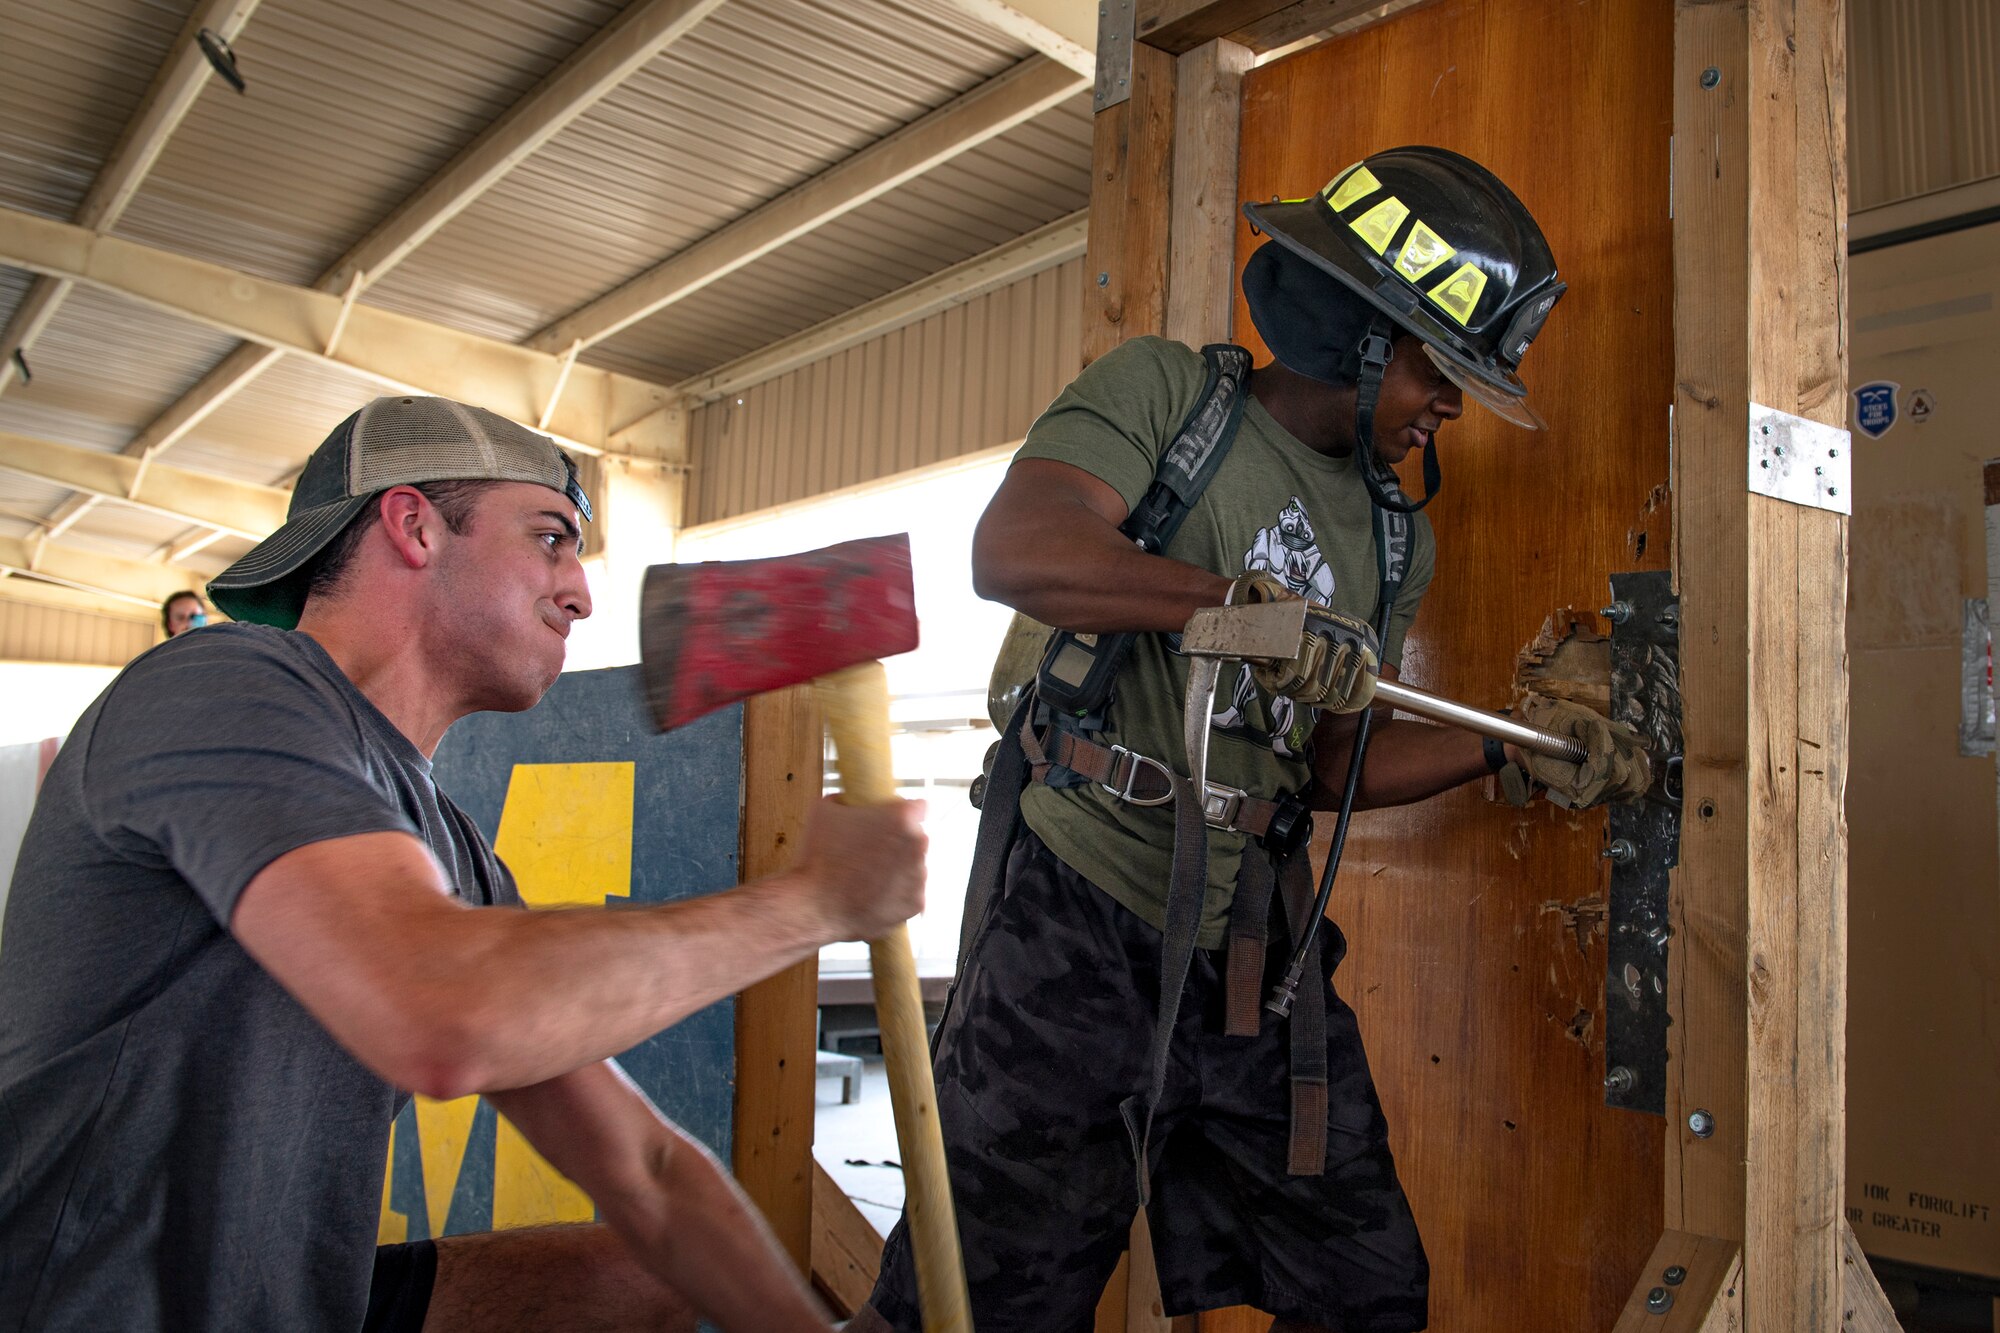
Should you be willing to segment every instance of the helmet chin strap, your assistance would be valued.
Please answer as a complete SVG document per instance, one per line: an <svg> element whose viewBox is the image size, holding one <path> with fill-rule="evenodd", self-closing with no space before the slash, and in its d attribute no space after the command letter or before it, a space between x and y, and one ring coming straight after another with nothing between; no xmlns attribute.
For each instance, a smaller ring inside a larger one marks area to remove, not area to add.
<svg viewBox="0 0 2000 1333"><path fill-rule="evenodd" d="M1388 322L1373 320L1360 342L1356 406L1356 436L1361 476L1371 500L1382 508L1405 514L1419 511L1437 496L1441 483L1435 436L1425 451L1423 466L1425 496L1414 503L1404 496L1396 475L1378 455L1373 440L1374 417L1383 378L1392 354Z"/></svg>

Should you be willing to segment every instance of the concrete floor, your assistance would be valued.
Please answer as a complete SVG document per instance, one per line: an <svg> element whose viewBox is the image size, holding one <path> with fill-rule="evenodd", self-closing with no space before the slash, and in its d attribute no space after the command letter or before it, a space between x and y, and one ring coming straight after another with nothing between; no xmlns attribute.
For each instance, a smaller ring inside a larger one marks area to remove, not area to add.
<svg viewBox="0 0 2000 1333"><path fill-rule="evenodd" d="M817 1161L884 1236L900 1215L905 1193L904 1177L899 1162L888 1082L880 1056L865 1058L861 1097L855 1103L841 1104L841 1080L830 1078L818 1080L814 1154Z"/></svg>

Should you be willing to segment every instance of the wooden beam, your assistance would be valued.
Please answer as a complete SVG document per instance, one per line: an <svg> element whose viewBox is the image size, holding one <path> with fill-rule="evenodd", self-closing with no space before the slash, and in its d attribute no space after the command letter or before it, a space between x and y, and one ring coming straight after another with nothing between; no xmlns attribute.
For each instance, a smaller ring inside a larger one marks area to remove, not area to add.
<svg viewBox="0 0 2000 1333"><path fill-rule="evenodd" d="M733 394L892 330L915 322L1082 255L1086 248L1087 210L1081 210L884 296L675 386L675 391L694 402L708 402Z"/></svg>
<svg viewBox="0 0 2000 1333"><path fill-rule="evenodd" d="M1164 332L1166 319L1173 154L1175 60L1158 48L1136 43L1132 49L1131 96L1096 113L1094 118L1090 224L1084 286L1083 359L1086 365L1129 337Z"/></svg>
<svg viewBox="0 0 2000 1333"><path fill-rule="evenodd" d="M950 0L955 7L979 21L1011 37L1086 78L1095 76L1097 4L1084 0Z"/></svg>
<svg viewBox="0 0 2000 1333"><path fill-rule="evenodd" d="M547 352L594 344L703 289L784 244L842 216L923 173L1020 124L1081 91L1088 83L1073 71L1038 54L839 163L561 319L527 341L529 346Z"/></svg>
<svg viewBox="0 0 2000 1333"><path fill-rule="evenodd" d="M155 608L171 594L188 589L200 590L207 576L187 570L104 554L54 542L0 537L0 568L30 574L88 592Z"/></svg>
<svg viewBox="0 0 2000 1333"><path fill-rule="evenodd" d="M814 1161L811 1166L812 1222L810 1275L813 1286L828 1302L836 1318L852 1317L869 1298L878 1276L884 1243L881 1236L827 1172Z"/></svg>
<svg viewBox="0 0 2000 1333"><path fill-rule="evenodd" d="M1229 39L1249 48L1261 58L1270 59L1313 44L1314 39L1353 32L1435 0L1322 0L1300 0L1228 34Z"/></svg>
<svg viewBox="0 0 2000 1333"><path fill-rule="evenodd" d="M818 961L816 955L740 993L736 1009L737 1080L734 1112L733 1171L803 1275L811 1271L816 1212L811 1148L816 1104L814 1044ZM747 882L790 866L811 808L820 798L822 769L821 723L811 689L800 687L750 698L744 711L744 799L740 875Z"/></svg>
<svg viewBox="0 0 2000 1333"><path fill-rule="evenodd" d="M1195 347L1227 339L1230 331L1239 200L1237 176L1242 80L1255 61L1249 48L1216 39L1176 57L1173 109L1174 125L1167 300L1165 335Z"/></svg>
<svg viewBox="0 0 2000 1333"><path fill-rule="evenodd" d="M1743 1328L1742 1261L1740 1246L1729 1241L1669 1229L1656 1246L1617 1321L1612 1333L1736 1333Z"/></svg>
<svg viewBox="0 0 2000 1333"><path fill-rule="evenodd" d="M170 46L166 58L75 214L77 224L100 232L114 227L167 143L206 86L213 70L195 39L204 29L232 43L245 27L260 0L208 0L193 11ZM17 373L16 352L25 354L52 320L72 285L63 279L41 277L36 280L0 335L0 394Z"/></svg>
<svg viewBox="0 0 2000 1333"><path fill-rule="evenodd" d="M1138 0L1133 32L1137 41L1177 55L1255 24L1290 6L1294 0Z"/></svg>
<svg viewBox="0 0 2000 1333"><path fill-rule="evenodd" d="M1850 1224L1842 1217L1840 1240L1842 1333L1900 1333L1900 1324L1870 1265Z"/></svg>
<svg viewBox="0 0 2000 1333"><path fill-rule="evenodd" d="M669 436L668 416L680 403L671 389L553 355L290 285L13 210L0 209L0 261L93 286L271 347L351 371L396 390L436 394L488 408L514 420L542 428L587 453L650 452Z"/></svg>
<svg viewBox="0 0 2000 1333"><path fill-rule="evenodd" d="M1745 1325L1753 1329L1834 1328L1841 1324L1840 1226L1844 1176L1845 830L1840 811L1846 759L1846 517L1749 493L1746 482L1751 404L1845 427L1845 77L1841 0L1800 0L1792 5L1679 5L1674 70L1675 547L1681 602L1687 814L1674 893L1665 1225L1742 1245Z"/></svg>
<svg viewBox="0 0 2000 1333"><path fill-rule="evenodd" d="M259 541L282 525L290 497L288 491L161 464L149 465L120 455L70 446L0 430L0 469L20 474Z"/></svg>
<svg viewBox="0 0 2000 1333"><path fill-rule="evenodd" d="M359 295L391 271L431 235L478 200L502 178L712 12L724 0L644 0L624 10L504 113L311 284L319 291L344 295L352 284ZM254 342L238 347L127 444L123 452L134 457L166 450L278 361L283 352ZM49 535L59 535L95 504L94 497L73 497L49 517Z"/></svg>

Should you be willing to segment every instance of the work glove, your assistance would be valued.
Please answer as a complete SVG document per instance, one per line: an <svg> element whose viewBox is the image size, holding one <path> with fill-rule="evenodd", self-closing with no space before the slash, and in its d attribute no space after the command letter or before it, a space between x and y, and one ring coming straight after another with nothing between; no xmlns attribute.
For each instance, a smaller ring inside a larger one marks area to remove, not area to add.
<svg viewBox="0 0 2000 1333"><path fill-rule="evenodd" d="M1587 747L1588 755L1581 764L1524 751L1524 759L1530 775L1547 789L1551 799L1567 807L1584 808L1615 800L1626 801L1642 798L1652 785L1651 764L1639 735L1626 725L1611 720L1589 708L1571 702L1529 694L1518 710L1524 721L1540 729L1581 741Z"/></svg>
<svg viewBox="0 0 2000 1333"><path fill-rule="evenodd" d="M1307 601L1304 631L1298 654L1292 659L1252 664L1252 678L1265 691L1337 713L1360 712L1372 702L1381 653L1373 628L1365 621ZM1296 599L1296 595L1268 570L1243 573L1232 583L1226 605Z"/></svg>

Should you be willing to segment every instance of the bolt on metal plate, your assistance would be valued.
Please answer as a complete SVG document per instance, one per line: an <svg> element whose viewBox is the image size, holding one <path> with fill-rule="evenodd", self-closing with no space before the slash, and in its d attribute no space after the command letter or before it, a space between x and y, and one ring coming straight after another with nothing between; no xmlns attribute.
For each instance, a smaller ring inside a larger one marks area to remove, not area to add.
<svg viewBox="0 0 2000 1333"><path fill-rule="evenodd" d="M1852 515L1851 434L1845 430L1752 402L1749 414L1748 488L1753 493L1809 507Z"/></svg>

